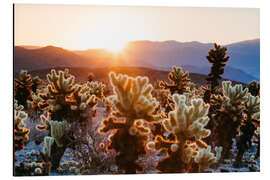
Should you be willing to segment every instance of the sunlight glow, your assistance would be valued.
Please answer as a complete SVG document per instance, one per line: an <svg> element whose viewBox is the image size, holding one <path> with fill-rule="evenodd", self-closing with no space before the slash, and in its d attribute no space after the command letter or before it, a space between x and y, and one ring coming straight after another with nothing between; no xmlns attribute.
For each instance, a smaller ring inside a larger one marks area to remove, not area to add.
<svg viewBox="0 0 270 180"><path fill-rule="evenodd" d="M114 53L119 53L124 49L125 45L120 44L117 44L113 45L111 47L107 47L106 49Z"/></svg>
<svg viewBox="0 0 270 180"><path fill-rule="evenodd" d="M140 40L161 41L174 40L184 42L197 41L207 43L217 42L221 44L227 44L244 40L259 38L259 9L229 8L192 8L144 7L129 7L65 5L42 5L16 4L14 21L15 29L15 45L30 45L43 46L52 45L71 50L81 50L102 48L115 52L119 52L128 42Z"/></svg>

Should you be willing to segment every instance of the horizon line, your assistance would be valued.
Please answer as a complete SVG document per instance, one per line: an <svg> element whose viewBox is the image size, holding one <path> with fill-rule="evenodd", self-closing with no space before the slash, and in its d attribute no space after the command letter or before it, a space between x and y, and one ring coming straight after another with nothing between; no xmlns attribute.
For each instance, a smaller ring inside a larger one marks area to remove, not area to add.
<svg viewBox="0 0 270 180"><path fill-rule="evenodd" d="M106 48L96 48L78 49L72 49L59 46L53 45L35 45L25 44L15 45L14 43L14 47L18 47L29 46L38 47L32 49L39 49L51 46L54 47L56 47L72 51L78 51L95 50L109 50ZM185 41L169 40L161 41L143 40L133 40L135 41L131 41L127 42L125 46L126 46L130 43L138 42L142 42L159 43L171 42L184 43L192 43L209 44L213 44L216 42L202 42L194 40L192 41ZM233 42L228 44L220 44L218 45L225 46L226 46L234 44L243 42L259 40L260 42L260 37L257 38L249 39L238 41Z"/></svg>

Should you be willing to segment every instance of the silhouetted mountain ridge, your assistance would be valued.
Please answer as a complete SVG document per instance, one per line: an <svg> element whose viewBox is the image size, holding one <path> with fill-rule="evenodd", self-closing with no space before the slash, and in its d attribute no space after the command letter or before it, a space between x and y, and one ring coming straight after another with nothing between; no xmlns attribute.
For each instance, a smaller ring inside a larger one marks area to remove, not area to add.
<svg viewBox="0 0 270 180"><path fill-rule="evenodd" d="M32 70L59 67L95 67L93 68L112 66L131 66L153 68L166 71L171 70L171 66L182 66L186 71L203 74L207 75L210 71L211 64L206 59L209 49L213 48L213 43L201 43L197 41L187 42L179 42L172 40L162 42L158 42L143 40L145 41L134 41L128 43L123 52L116 54L104 49L93 49L72 51L53 46L49 46L38 48L31 48L29 49L17 45L14 49L14 53L15 73L22 69ZM229 79L239 81L246 83L252 80L259 80L260 68L260 39L256 39L252 40L243 41L226 45L228 49L228 55L231 57L227 64L223 77Z"/></svg>

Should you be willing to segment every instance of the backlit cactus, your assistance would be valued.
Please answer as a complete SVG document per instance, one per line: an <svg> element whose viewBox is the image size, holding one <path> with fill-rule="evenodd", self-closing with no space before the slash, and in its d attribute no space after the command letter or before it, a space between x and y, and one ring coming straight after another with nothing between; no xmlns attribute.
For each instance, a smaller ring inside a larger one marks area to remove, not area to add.
<svg viewBox="0 0 270 180"><path fill-rule="evenodd" d="M216 162L216 158L214 154L214 153L211 152L211 146L208 146L207 149L199 149L198 151L198 155L194 158L195 162L199 164L199 172L204 172L207 167L212 164Z"/></svg>
<svg viewBox="0 0 270 180"><path fill-rule="evenodd" d="M51 148L53 144L55 139L52 137L46 136L44 139L43 153L48 157L51 157Z"/></svg>
<svg viewBox="0 0 270 180"><path fill-rule="evenodd" d="M216 146L215 148L216 156L216 161L219 161L221 159L221 155L223 150L223 147L219 146L221 147Z"/></svg>
<svg viewBox="0 0 270 180"><path fill-rule="evenodd" d="M259 127L259 123L260 105L260 97L258 96L255 97L249 93L247 97L248 99L245 104L245 108L243 112L245 113L245 116L241 124L240 129L240 137L238 138L237 147L238 150L235 164L233 165L237 167L239 167L241 165L241 161L244 153L252 146L252 141L251 143L252 138L255 134L256 129Z"/></svg>
<svg viewBox="0 0 270 180"><path fill-rule="evenodd" d="M210 49L208 52L208 56L206 56L206 58L209 62L213 64L211 68L211 71L206 79L209 85L210 85L210 89L212 93L216 93L215 92L219 85L219 80L221 80L221 76L224 72L224 67L226 66L226 62L228 61L230 57L226 55L227 49L226 47L221 47L220 45L214 44L214 49Z"/></svg>
<svg viewBox="0 0 270 180"><path fill-rule="evenodd" d="M26 109L27 107L27 100L31 100L31 97L33 92L35 93L38 87L42 82L40 78L38 76L34 77L33 77L25 70L21 70L17 78L14 79L14 88L15 86L14 93L15 99L17 99L19 105L23 105Z"/></svg>
<svg viewBox="0 0 270 180"><path fill-rule="evenodd" d="M222 86L223 96L219 95L215 96L217 100L220 99L220 106L214 112L213 117L215 120L215 126L213 134L214 137L212 138L213 142L216 146L223 146L223 153L222 158L227 158L230 156L230 152L232 148L232 143L233 139L237 136L238 132L237 130L241 123L244 117L243 112L245 109L245 104L248 100L248 88L243 89L242 85L238 84L234 86L232 86L230 81L223 81Z"/></svg>
<svg viewBox="0 0 270 180"><path fill-rule="evenodd" d="M114 149L118 153L116 157L116 163L118 167L126 173L135 173L142 170L142 168L136 161L140 155L144 155L146 153L145 148L145 142L148 138L148 134L150 133L150 129L143 125L146 122L150 122L159 120L159 115L155 114L154 113L158 105L158 103L155 98L152 97L151 93L153 89L152 85L149 82L148 78L144 77L140 77L133 78L126 75L121 74L117 75L112 71L109 76L111 84L113 87L114 95L108 97L109 102L110 102L115 110L111 113L111 117L105 118L102 123L102 126L99 130L100 133L106 133L112 130L116 130L110 138L111 143L108 145L107 149Z"/></svg>
<svg viewBox="0 0 270 180"><path fill-rule="evenodd" d="M46 88L41 90L36 94L33 95L33 100L32 105L37 105L40 109L45 110L51 113L51 119L62 121L63 118L70 122L78 120L79 121L83 121L81 116L84 111L88 108L94 109L97 104L97 98L103 99L103 90L104 86L102 83L94 82L88 82L84 84L80 85L75 83L75 77L69 74L68 70L56 72L53 68L51 73L47 75L47 79L49 83Z"/></svg>
<svg viewBox="0 0 270 180"><path fill-rule="evenodd" d="M201 75L192 74L192 78L199 83L191 82L189 72L185 72L181 67L173 66L170 72L152 70L148 68L113 67L92 69L96 74L86 72L86 68L71 67L80 77L76 77L70 73L68 69L62 70L51 69L43 81L38 77L33 77L25 70L15 74L14 83L14 117L13 121L14 151L14 175L19 176L111 174L160 173L195 173L237 171L259 171L260 141L260 82L252 81L246 85L244 83L234 85L235 82L223 81L222 77L227 63L230 58L227 54L227 48L216 44L209 50L206 59L210 63L211 69L204 82ZM108 77L103 75L112 69L127 75L110 72ZM34 70L35 74L39 73L43 77L44 70ZM137 76L144 73L147 77ZM119 57L126 53L121 52ZM131 64L137 64L134 60ZM102 82L97 81L98 77ZM150 84L154 82L154 87Z"/></svg>
<svg viewBox="0 0 270 180"><path fill-rule="evenodd" d="M36 126L37 129L41 131L44 130L50 130L50 122L51 118L49 113L47 113L47 116L43 115L40 116L40 118L43 124L39 125Z"/></svg>
<svg viewBox="0 0 270 180"><path fill-rule="evenodd" d="M201 139L207 137L210 133L210 131L203 128L205 127L208 122L209 118L207 116L209 105L204 103L201 99L193 99L191 100L191 104L189 107L187 104L187 99L185 95L180 96L176 94L172 96L175 104L175 109L169 113L169 119L164 119L163 124L167 131L170 132L174 133L175 135L180 137L181 133L185 138L192 138Z"/></svg>
<svg viewBox="0 0 270 180"><path fill-rule="evenodd" d="M23 106L17 104L17 100L15 100L14 105L14 151L20 151L24 149L24 144L29 140L29 136L30 130L24 127L24 122L26 119L28 115L28 114L23 111Z"/></svg>
<svg viewBox="0 0 270 180"><path fill-rule="evenodd" d="M53 137L58 147L63 147L63 145L61 141L62 136L63 137L65 130L66 126L66 122L50 121L51 136Z"/></svg>
<svg viewBox="0 0 270 180"><path fill-rule="evenodd" d="M245 111L243 111L247 114L247 118L249 119L253 118L256 119L261 117L259 116L260 110L260 97L258 96L254 96L249 93L247 99L248 97L248 101L245 103L246 107Z"/></svg>
<svg viewBox="0 0 270 180"><path fill-rule="evenodd" d="M174 66L173 69L173 71L169 73L168 77L169 81L173 84L168 84L167 82L161 81L160 80L159 86L164 89L169 89L172 95L173 94L175 93L182 94L185 92L188 92L188 84L190 81L189 77L189 73L188 72L184 72L181 67L178 67Z"/></svg>
<svg viewBox="0 0 270 180"><path fill-rule="evenodd" d="M45 130L49 131L49 136L54 138L54 142L52 145L51 161L52 159L52 169L57 169L62 156L64 153L66 148L74 148L76 144L83 141L88 142L92 118L96 113L95 108L97 104L97 99L103 99L103 90L104 86L102 83L94 82L89 82L82 84L75 84L75 77L69 73L68 68L63 71L59 70L57 73L53 68L47 76L48 84L46 88L39 90L37 94L33 94L33 100L31 104L32 106L36 106L45 112L48 116L42 115L40 117L43 123L43 124L35 126L40 130Z"/></svg>
<svg viewBox="0 0 270 180"><path fill-rule="evenodd" d="M247 96L248 90L247 88L243 89L242 85L240 84L235 85L234 88L231 84L231 81L223 81L222 84L223 89L223 93L227 99L227 106L237 106L231 108L239 108L237 109L242 110L244 109L243 104L243 103L247 101Z"/></svg>
<svg viewBox="0 0 270 180"><path fill-rule="evenodd" d="M170 140L164 139L161 135L157 135L154 141L148 142L147 146L149 149L153 149L158 150L163 149L167 150L168 154L167 157L158 162L157 169L162 172L172 173L179 172L187 172L192 171L191 166L195 157L198 156L198 148L204 149L207 148L207 144L201 139L208 137L211 132L207 129L203 128L208 124L209 118L207 117L209 105L204 103L202 99L195 99L188 100L186 95L173 94L173 98L174 104L174 109L168 115L168 119L164 119L162 123L165 129L175 135L175 140Z"/></svg>
<svg viewBox="0 0 270 180"><path fill-rule="evenodd" d="M131 125L137 119L143 119L149 122L156 120L157 116L153 114L154 110L158 107L158 103L155 98L152 97L151 93L153 88L149 81L147 77L140 77L132 78L126 75L116 75L113 71L110 75L110 81L114 91L114 95L108 97L109 101L117 108L112 114L118 117L127 117L126 122Z"/></svg>
<svg viewBox="0 0 270 180"><path fill-rule="evenodd" d="M103 83L96 81L90 81L92 82L87 82L87 86L88 86L90 90L90 94L92 94L99 98L99 99L103 99L104 97L104 93L103 95L105 86Z"/></svg>

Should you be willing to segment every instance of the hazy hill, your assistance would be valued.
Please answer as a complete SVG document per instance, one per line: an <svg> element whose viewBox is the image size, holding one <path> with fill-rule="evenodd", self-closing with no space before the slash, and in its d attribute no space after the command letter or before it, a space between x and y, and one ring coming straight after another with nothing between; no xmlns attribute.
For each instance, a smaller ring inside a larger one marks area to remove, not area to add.
<svg viewBox="0 0 270 180"><path fill-rule="evenodd" d="M27 49L37 49L42 48L42 46L38 46L26 45L22 45L24 46L19 46L24 48Z"/></svg>
<svg viewBox="0 0 270 180"><path fill-rule="evenodd" d="M128 44L122 53L116 54L104 49L91 49L83 51L72 51L57 47L50 46L39 48L34 46L14 47L15 73L22 69L32 70L59 67L89 67L98 68L112 66L128 66L145 67L160 70L170 71L172 66L182 66L186 71L208 75L211 65L206 59L209 49L213 48L213 44L209 43L207 44L194 41L195 42L188 42L166 41L162 42L142 41L136 41L128 43ZM227 45L228 53L231 57L226 67L223 77L232 80L234 80L246 83L252 80L259 80L260 70L260 39L244 41Z"/></svg>
<svg viewBox="0 0 270 180"><path fill-rule="evenodd" d="M240 81L244 83L247 83L253 80L257 80L258 79L254 77L247 73L242 70L230 67L231 66L226 66L225 69L224 74L222 76L223 78L233 80ZM200 67L188 65L184 65L182 66L185 72L186 71L201 74L208 75L210 70L210 67Z"/></svg>
<svg viewBox="0 0 270 180"><path fill-rule="evenodd" d="M89 64L88 60L82 57L71 51L66 50L62 48L52 46L48 46L36 49L27 49L23 47L17 46L14 49L14 62L15 72L17 72L22 69L32 70L48 68L61 67L77 67L82 65Z"/></svg>
<svg viewBox="0 0 270 180"><path fill-rule="evenodd" d="M189 42L183 43L175 41L156 42L148 41L137 41L133 42L130 42L126 48L127 54L131 62L135 62L141 66L146 62L154 67L159 68L163 68L167 69L174 65L182 66L187 65L192 66L198 68L208 68L211 66L206 59L207 54L209 49L213 48L213 44L208 43L208 44L197 42ZM248 82L250 78L255 79L259 79L260 71L260 39L255 39L257 40L252 40L226 45L228 49L228 55L231 56L226 67L224 76L232 79L240 74L239 70L249 75L248 79L242 78L237 79L244 82ZM191 72L195 72L191 68ZM207 74L210 73L208 69Z"/></svg>
<svg viewBox="0 0 270 180"><path fill-rule="evenodd" d="M236 68L238 68L254 76L259 79L260 75L260 42L259 38L254 40L244 41L236 43L231 44L226 47L228 47L228 51L231 58L228 63L229 66Z"/></svg>
<svg viewBox="0 0 270 180"><path fill-rule="evenodd" d="M76 77L77 82L80 82L87 81L87 77L90 72L94 73L95 77L95 79L100 81L107 82L109 81L109 75L108 77L109 72L113 71L117 73L123 73L128 74L128 75L133 77L138 76L145 76L149 77L150 83L154 83L160 80L168 81L168 71L165 71L148 68L140 67L130 67L118 66L120 67L116 67L94 68L70 68L70 73ZM206 84L205 75L203 75L195 73L190 73L190 80L198 85L204 85ZM31 71L30 73L34 76L38 75L41 79L46 79L46 74L50 73L50 69L42 69L44 70L39 70ZM58 70L64 70L64 68L55 68ZM238 83L240 82L233 81L233 84Z"/></svg>
<svg viewBox="0 0 270 180"><path fill-rule="evenodd" d="M112 66L120 64L126 64L122 58L120 54L117 55L105 49L90 49L86 50L82 50L72 51L75 53L80 56L89 60L92 62L91 66L100 67Z"/></svg>

